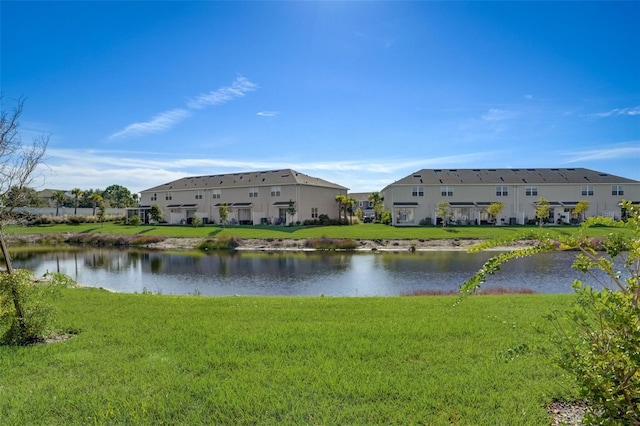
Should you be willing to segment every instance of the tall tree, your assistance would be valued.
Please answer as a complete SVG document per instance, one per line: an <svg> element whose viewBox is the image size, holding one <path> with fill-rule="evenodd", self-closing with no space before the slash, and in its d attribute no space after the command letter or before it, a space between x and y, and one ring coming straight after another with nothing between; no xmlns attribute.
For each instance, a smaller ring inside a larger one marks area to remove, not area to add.
<svg viewBox="0 0 640 426"><path fill-rule="evenodd" d="M0 199L6 199L11 188L16 188L20 191L31 184L35 175L36 167L41 163L49 141L49 136L43 135L36 137L31 144L23 144L19 128L19 120L23 110L24 101L23 97L18 99L14 108L9 111L5 111L2 96L0 96ZM27 321L23 307L23 297L18 288L19 280L8 280L12 283L8 287L7 294L0 295L0 297L7 297L12 300L14 305L19 333L26 339L27 335ZM14 206L1 203L0 208L0 246L6 267L6 274L14 274L10 257L5 240L3 230L4 223L10 216Z"/></svg>
<svg viewBox="0 0 640 426"><path fill-rule="evenodd" d="M500 213L501 213L505 206L504 203L500 202L493 202L488 206L487 211L492 218L494 222L494 226L497 222L497 218Z"/></svg>
<svg viewBox="0 0 640 426"><path fill-rule="evenodd" d="M584 221L584 214L588 211L590 206L589 202L585 200L580 200L576 205L572 211L572 213L578 220L583 221Z"/></svg>
<svg viewBox="0 0 640 426"><path fill-rule="evenodd" d="M381 219L382 213L384 209L384 203L383 205L384 198L380 196L380 192L372 192L367 199L373 203L374 215L375 222L379 222Z"/></svg>
<svg viewBox="0 0 640 426"><path fill-rule="evenodd" d="M97 215L96 214L96 207L101 204L102 204L104 200L101 194L97 192L94 192L89 195L89 200L91 201L93 210L93 216Z"/></svg>
<svg viewBox="0 0 640 426"><path fill-rule="evenodd" d="M4 198L0 202L10 208L23 207L46 207L47 203L43 199L39 197L35 189L28 187L21 188L14 186L9 189Z"/></svg>
<svg viewBox="0 0 640 426"><path fill-rule="evenodd" d="M52 195L51 199L52 198L55 202L56 208L56 216L60 215L59 214L59 207L64 204L64 203L67 198L67 197L64 191L55 191Z"/></svg>
<svg viewBox="0 0 640 426"><path fill-rule="evenodd" d="M73 189L72 189L71 193L74 197L74 214L76 214L77 216L78 199L82 196L83 192L80 188L75 188Z"/></svg>
<svg viewBox="0 0 640 426"><path fill-rule="evenodd" d="M439 202L437 206L437 217L438 217L442 219L442 227L446 227L448 219L450 218L450 204L447 202Z"/></svg>
<svg viewBox="0 0 640 426"><path fill-rule="evenodd" d="M287 211L291 218L290 223L293 223L293 218L297 211L295 206L295 202L294 201L290 199L289 202L287 209Z"/></svg>
<svg viewBox="0 0 640 426"><path fill-rule="evenodd" d="M109 185L104 191L102 195L105 201L112 207L118 208L131 207L135 207L137 204L136 198L126 187L119 185Z"/></svg>

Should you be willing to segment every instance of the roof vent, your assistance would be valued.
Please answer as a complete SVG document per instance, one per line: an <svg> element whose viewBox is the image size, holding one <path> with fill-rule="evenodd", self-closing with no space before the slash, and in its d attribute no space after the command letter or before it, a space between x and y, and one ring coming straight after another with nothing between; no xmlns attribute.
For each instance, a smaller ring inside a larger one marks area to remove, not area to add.
<svg viewBox="0 0 640 426"><path fill-rule="evenodd" d="M418 174L416 174L412 176L415 178L419 178L422 176Z"/></svg>

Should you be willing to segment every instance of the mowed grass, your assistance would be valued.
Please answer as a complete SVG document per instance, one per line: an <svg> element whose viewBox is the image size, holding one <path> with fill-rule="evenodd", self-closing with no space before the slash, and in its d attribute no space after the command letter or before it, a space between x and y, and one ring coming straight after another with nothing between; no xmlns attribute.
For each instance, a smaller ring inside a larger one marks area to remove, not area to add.
<svg viewBox="0 0 640 426"><path fill-rule="evenodd" d="M210 225L199 227L163 225L159 226L149 225L134 226L110 223L94 224L68 225L70 224L31 226L27 227L11 226L4 229L7 234L23 235L28 234L91 233L125 235L141 235L175 237L230 237L266 239L287 239L344 238L370 240L383 239L486 239L512 237L528 232L550 233L552 235L567 236L576 233L580 228L571 226L555 226L544 228L529 226L477 226L439 227L434 226L414 227L395 227L379 224L363 224L348 226L291 226L214 226ZM628 229L612 227L594 227L589 229L588 235L594 237L604 237L611 233L629 233Z"/></svg>
<svg viewBox="0 0 640 426"><path fill-rule="evenodd" d="M96 289L65 289L56 303L59 309L58 327L79 332L68 341L24 347L0 347L0 425L141 424L157 425L246 424L318 424L541 425L551 423L544 406L557 397L573 397L572 383L547 357L545 336L534 331L532 322L544 322L543 315L552 309L561 309L570 303L571 295L513 295L468 297L456 306L457 296L370 298L292 297L208 297L110 293Z"/></svg>

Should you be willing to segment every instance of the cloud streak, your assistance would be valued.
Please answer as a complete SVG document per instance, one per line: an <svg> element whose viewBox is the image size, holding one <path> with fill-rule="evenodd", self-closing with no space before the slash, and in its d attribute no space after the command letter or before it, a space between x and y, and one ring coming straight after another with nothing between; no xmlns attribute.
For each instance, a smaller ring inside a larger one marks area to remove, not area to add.
<svg viewBox="0 0 640 426"><path fill-rule="evenodd" d="M145 134L154 134L163 132L171 128L190 115L190 112L184 109L173 109L159 114L152 118L150 121L131 124L122 130L111 135L108 139L116 139L142 135Z"/></svg>
<svg viewBox="0 0 640 426"><path fill-rule="evenodd" d="M627 146L579 151L562 153L569 158L564 162L569 163L576 163L580 162L617 159L623 159L640 158L640 141L633 142L634 146Z"/></svg>
<svg viewBox="0 0 640 426"><path fill-rule="evenodd" d="M273 117L281 114L280 113L279 111L261 111L257 113L258 116L267 117Z"/></svg>
<svg viewBox="0 0 640 426"><path fill-rule="evenodd" d="M119 139L150 134L155 134L167 131L192 114L188 109L180 108L176 108L161 113L155 116L150 120L146 122L139 122L128 125L124 129L109 136L109 140ZM210 106L223 104L244 96L249 92L257 90L258 86L244 77L239 76L235 79L231 85L208 93L201 94L187 101L187 107L192 110L198 110ZM267 111L264 113L276 113Z"/></svg>
<svg viewBox="0 0 640 426"><path fill-rule="evenodd" d="M640 116L640 105L635 107L618 109L614 109L606 112L598 113L591 114L592 117L602 118L606 118L614 116Z"/></svg>
<svg viewBox="0 0 640 426"><path fill-rule="evenodd" d="M207 106L223 104L233 100L244 96L248 93L257 90L258 86L247 79L243 77L237 77L234 81L231 86L221 88L217 90L198 95L197 97L191 99L187 102L188 108L201 109Z"/></svg>

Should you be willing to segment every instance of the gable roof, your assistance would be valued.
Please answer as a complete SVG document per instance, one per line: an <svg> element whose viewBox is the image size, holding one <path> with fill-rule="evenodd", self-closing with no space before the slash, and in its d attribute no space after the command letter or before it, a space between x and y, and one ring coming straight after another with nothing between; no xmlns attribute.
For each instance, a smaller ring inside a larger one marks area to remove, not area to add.
<svg viewBox="0 0 640 426"><path fill-rule="evenodd" d="M291 169L250 172L223 174L187 177L183 178L141 191L141 193L147 192L172 191L191 189L216 189L269 186L280 185L303 185L324 187L343 190L347 190L347 188L337 184L301 173Z"/></svg>
<svg viewBox="0 0 640 426"><path fill-rule="evenodd" d="M485 184L566 184L570 183L577 184L603 184L640 183L634 180L583 168L514 168L512 169L423 169L401 179L390 185L462 185Z"/></svg>

